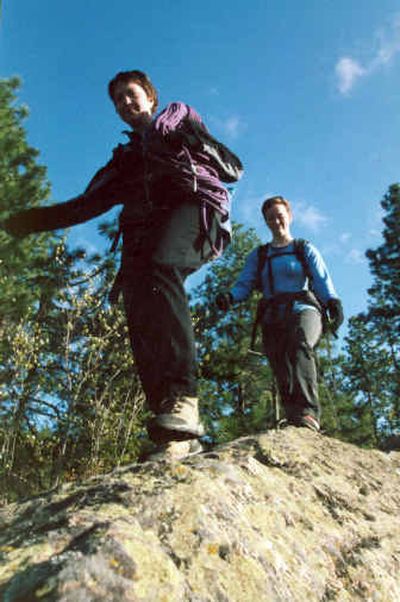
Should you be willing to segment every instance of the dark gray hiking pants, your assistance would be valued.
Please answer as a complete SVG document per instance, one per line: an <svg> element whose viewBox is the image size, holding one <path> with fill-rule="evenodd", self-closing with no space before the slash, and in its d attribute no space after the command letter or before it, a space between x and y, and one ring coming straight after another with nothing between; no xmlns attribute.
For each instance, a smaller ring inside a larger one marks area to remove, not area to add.
<svg viewBox="0 0 400 602"><path fill-rule="evenodd" d="M179 205L169 213L161 224L135 236L130 235L124 243L122 266L122 287L131 345L149 407L156 414L160 403L166 399L176 399L183 395L197 396L197 375L194 333L184 283L187 276L198 269L211 258L211 248L202 231L200 220L200 208L198 203L188 202ZM209 216L212 223L211 238L215 239L217 229L213 212Z"/></svg>
<svg viewBox="0 0 400 602"><path fill-rule="evenodd" d="M318 396L317 368L314 350L322 334L322 321L319 312L312 309L307 309L297 313L290 313L285 320L274 324L262 324L264 349L276 378L282 404L288 420L296 422L301 416L310 414L319 419L320 412Z"/></svg>

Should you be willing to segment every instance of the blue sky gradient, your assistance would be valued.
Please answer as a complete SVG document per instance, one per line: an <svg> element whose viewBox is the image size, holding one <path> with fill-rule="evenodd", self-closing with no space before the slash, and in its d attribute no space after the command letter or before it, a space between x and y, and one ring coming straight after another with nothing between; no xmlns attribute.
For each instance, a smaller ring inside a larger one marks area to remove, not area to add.
<svg viewBox="0 0 400 602"><path fill-rule="evenodd" d="M0 36L0 76L19 75L23 81L21 100L31 108L27 125L29 143L40 150L40 162L47 166L54 201L63 201L80 193L96 170L107 161L114 146L125 138L120 134L124 126L117 118L105 89L110 78L119 70L139 68L147 72L160 91L160 107L175 99L194 105L212 132L240 155L246 170L234 200L233 219L253 228L265 239L269 238L258 209L266 195L282 194L292 201L295 210L294 235L309 239L322 251L345 307L346 317L366 309L367 289L371 281L364 250L380 245L382 225L379 202L390 184L399 180L400 122L400 6L395 0L279 0L160 1L140 4L129 0L87 0L23 2L4 0ZM101 245L94 221L70 230L71 243L85 244L91 250Z"/></svg>

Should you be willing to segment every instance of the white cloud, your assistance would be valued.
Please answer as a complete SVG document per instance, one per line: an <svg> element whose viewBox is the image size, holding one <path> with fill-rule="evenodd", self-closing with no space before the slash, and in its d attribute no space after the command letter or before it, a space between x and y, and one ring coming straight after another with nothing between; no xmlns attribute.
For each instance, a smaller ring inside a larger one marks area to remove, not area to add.
<svg viewBox="0 0 400 602"><path fill-rule="evenodd" d="M365 252L361 251L358 249L354 248L350 250L345 259L347 264L348 263L360 265L359 264L365 263L366 259L365 256Z"/></svg>
<svg viewBox="0 0 400 602"><path fill-rule="evenodd" d="M372 237L377 238L381 236L381 231L377 229L373 228L372 227L369 231L369 235Z"/></svg>
<svg viewBox="0 0 400 602"><path fill-rule="evenodd" d="M235 116L231 116L225 120L222 124L224 130L226 135L231 138L236 138L242 130L243 125L239 117Z"/></svg>
<svg viewBox="0 0 400 602"><path fill-rule="evenodd" d="M358 62L349 57L343 57L336 63L335 70L337 78L339 92L344 95L348 94L357 79L364 75L365 75L366 71Z"/></svg>
<svg viewBox="0 0 400 602"><path fill-rule="evenodd" d="M355 84L360 78L369 76L377 70L389 64L396 54L400 52L400 15L397 15L393 20L390 27L381 30L376 34L377 46L371 59L363 64L360 61L348 56L341 57L337 62L335 66L335 71L337 82L337 87L340 93L347 96Z"/></svg>
<svg viewBox="0 0 400 602"><path fill-rule="evenodd" d="M317 208L310 204L306 204L302 202L297 203L293 203L293 207L294 217L295 223L300 225L313 232L316 232L326 225L328 218L320 212Z"/></svg>
<svg viewBox="0 0 400 602"><path fill-rule="evenodd" d="M223 119L219 118L211 117L210 122L218 130L222 132L225 137L232 139L236 139L246 128L246 124L239 116L235 115L231 115Z"/></svg>
<svg viewBox="0 0 400 602"><path fill-rule="evenodd" d="M343 232L339 237L339 241L342 243L344 243L348 242L351 236L351 234L347 232Z"/></svg>
<svg viewBox="0 0 400 602"><path fill-rule="evenodd" d="M384 30L378 32L379 46L378 50L374 58L371 62L370 67L371 70L389 63L392 59L400 50L400 15L397 15L394 19L391 25L391 32L388 33Z"/></svg>

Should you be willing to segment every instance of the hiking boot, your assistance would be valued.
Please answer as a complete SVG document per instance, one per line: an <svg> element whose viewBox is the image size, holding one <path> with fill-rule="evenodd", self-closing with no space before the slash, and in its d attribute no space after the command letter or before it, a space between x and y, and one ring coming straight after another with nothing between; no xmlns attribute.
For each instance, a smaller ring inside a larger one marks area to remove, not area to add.
<svg viewBox="0 0 400 602"><path fill-rule="evenodd" d="M171 441L159 446L151 453L142 460L144 461L156 461L177 462L185 458L201 453L203 450L201 443L196 439L190 439L192 440L176 441Z"/></svg>
<svg viewBox="0 0 400 602"><path fill-rule="evenodd" d="M160 405L159 412L149 423L148 428L150 437L157 442L171 440L171 432L174 433L174 440L192 439L195 437L201 437L204 433L204 428L199 419L198 404L198 397L193 397L183 396L173 400L164 400Z"/></svg>
<svg viewBox="0 0 400 602"><path fill-rule="evenodd" d="M279 421L276 428L280 430L290 426L301 427L305 427L318 432L320 431L320 427L318 419L311 415L306 415L300 417L296 419L283 419Z"/></svg>
<svg viewBox="0 0 400 602"><path fill-rule="evenodd" d="M305 415L300 418L300 420L298 426L308 428L316 432L320 432L320 425L318 419L311 415Z"/></svg>

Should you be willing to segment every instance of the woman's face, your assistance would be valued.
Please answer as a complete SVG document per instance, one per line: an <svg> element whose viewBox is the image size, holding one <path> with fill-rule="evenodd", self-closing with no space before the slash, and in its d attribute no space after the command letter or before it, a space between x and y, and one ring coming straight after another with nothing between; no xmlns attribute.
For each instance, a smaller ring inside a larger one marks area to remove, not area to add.
<svg viewBox="0 0 400 602"><path fill-rule="evenodd" d="M268 210L265 214L265 220L269 228L274 236L282 236L289 233L290 226L292 219L292 217L285 205L281 204L273 204Z"/></svg>
<svg viewBox="0 0 400 602"><path fill-rule="evenodd" d="M124 82L122 81L116 84L113 95L113 100L116 111L122 120L134 129L139 129L147 126L151 121L154 102L146 93L144 89L137 83L133 81Z"/></svg>

